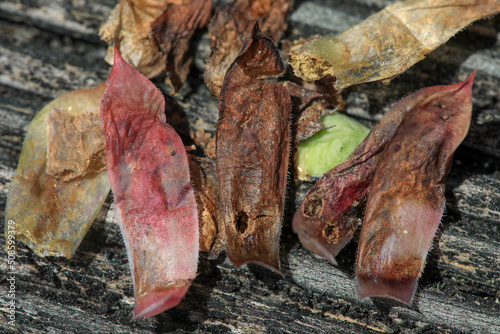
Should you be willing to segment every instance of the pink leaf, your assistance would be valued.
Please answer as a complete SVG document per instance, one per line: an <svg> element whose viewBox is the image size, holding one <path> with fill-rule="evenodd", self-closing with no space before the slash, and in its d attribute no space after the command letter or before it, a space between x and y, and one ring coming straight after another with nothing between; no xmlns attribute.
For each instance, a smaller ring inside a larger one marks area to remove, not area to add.
<svg viewBox="0 0 500 334"><path fill-rule="evenodd" d="M195 198L191 187L186 153L181 139L171 126L167 124L164 112L165 102L161 93L148 79L123 60L116 48L112 72L106 84L105 94L101 104L101 115L106 141L106 154L109 178L114 197L119 223L126 247L133 279L136 300L135 317L151 317L177 305L184 296L196 274L199 244L198 217Z"/></svg>
<svg viewBox="0 0 500 334"><path fill-rule="evenodd" d="M445 202L445 178L450 168L454 152L466 135L470 124L472 105L471 90L475 74L473 73L467 80L453 85L432 87L421 90L405 98L406 102L419 101L415 104L398 104L402 108L412 105L410 111L402 121L393 137L388 144L378 165L371 186L359 244L356 273L359 294L363 297L378 296L394 298L410 305L419 278L425 264L425 259L442 218Z"/></svg>

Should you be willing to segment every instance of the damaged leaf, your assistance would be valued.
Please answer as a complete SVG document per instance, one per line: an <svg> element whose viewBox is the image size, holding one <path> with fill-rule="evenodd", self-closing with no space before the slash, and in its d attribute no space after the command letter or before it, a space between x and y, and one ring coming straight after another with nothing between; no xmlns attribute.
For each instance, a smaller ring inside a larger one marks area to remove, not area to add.
<svg viewBox="0 0 500 334"><path fill-rule="evenodd" d="M133 279L136 302L135 309L135 318L153 316L178 305L196 275L199 246L199 233L198 216L195 197L191 187L188 162L184 146L179 136L171 126L166 123L165 110L165 101L162 94L148 79L124 61L115 48L115 57L112 72L106 83L106 90L101 106L101 115L106 141L106 153L109 178L113 193L120 227L126 247Z"/></svg>
<svg viewBox="0 0 500 334"><path fill-rule="evenodd" d="M290 93L292 102L292 112L293 116L292 131L293 147L297 147L298 143L310 137L319 131L325 129L321 118L333 112L343 109L343 101L339 91L334 89L332 83L331 78L325 78L314 83L310 84L292 75L292 79L298 82L285 81L284 84Z"/></svg>
<svg viewBox="0 0 500 334"><path fill-rule="evenodd" d="M193 0L188 2L180 4L171 3L167 5L165 10L151 25L155 41L161 52L166 58L165 70L176 93L186 80L193 60L194 50L190 49L190 43L195 32L207 25L211 17L212 0Z"/></svg>
<svg viewBox="0 0 500 334"><path fill-rule="evenodd" d="M66 181L92 173L99 173L106 169L105 152L105 140L102 131L99 114L96 112L84 112L73 118L69 112L58 109L54 109L48 114L47 121L47 134L48 138L47 153L47 163L46 172L55 177Z"/></svg>
<svg viewBox="0 0 500 334"><path fill-rule="evenodd" d="M472 103L471 91L475 73L466 80L453 85L432 87L421 90L405 98L411 100L420 99L402 121L393 137L387 145L376 170L368 197L365 215L359 243L356 272L356 279L359 293L362 297L375 296L390 297L410 305L429 250L442 217L445 203L445 178L450 169L454 152L467 134L471 119Z"/></svg>
<svg viewBox="0 0 500 334"><path fill-rule="evenodd" d="M309 82L317 80L327 75L336 77L335 87L339 89L366 82L379 81L386 83L424 58L429 53L448 41L452 36L476 20L498 13L500 9L497 0L480 1L476 0L408 0L394 3L381 11L369 17L364 21L339 35L320 38L305 44L298 50L291 53L291 63L297 76Z"/></svg>
<svg viewBox="0 0 500 334"><path fill-rule="evenodd" d="M214 97L219 97L224 78L226 72L240 52L246 38L251 32L252 28L257 20L264 35L267 36L277 43L281 38L287 27L286 18L292 7L293 1L289 0L279 0L275 1L267 0L233 0L231 3L221 6L212 19L209 25L209 31L211 42L211 51L206 61L205 74L205 82Z"/></svg>
<svg viewBox="0 0 500 334"><path fill-rule="evenodd" d="M104 91L104 84L94 88L79 90L65 94L48 104L35 116L28 129L23 145L17 170L9 189L6 208L6 221L16 221L16 239L24 243L41 256L64 256L68 259L73 255L101 208L110 190L107 173L103 170L104 164L101 154L103 139L101 127L94 116L98 110Z"/></svg>
<svg viewBox="0 0 500 334"><path fill-rule="evenodd" d="M433 91L426 90L419 93L410 95L397 102L372 130L365 139L345 161L326 173L309 191L300 207L295 214L293 220L293 231L298 234L301 244L310 251L327 259L332 263L336 263L335 257L340 251L351 239L359 224L358 214L366 200L375 171L387 144L388 144L404 118L409 114L414 106L426 100Z"/></svg>
<svg viewBox="0 0 500 334"><path fill-rule="evenodd" d="M218 184L215 160L208 158L199 157L188 153L190 173L198 208L200 228L200 251L209 253L208 257L211 259L217 258L220 252L224 250L226 246L226 236L224 226L221 219L218 204Z"/></svg>
<svg viewBox="0 0 500 334"><path fill-rule="evenodd" d="M120 0L120 2L112 11L107 21L100 27L99 34L102 40L106 41L109 46L107 52L106 60L109 64L113 64L114 54L114 46L118 49L125 60L146 76L150 78L154 77L161 73L165 68L165 64L166 56L159 52L151 35L151 25L163 12L168 4L173 2L172 0ZM181 2L181 0L175 2Z"/></svg>
<svg viewBox="0 0 500 334"><path fill-rule="evenodd" d="M265 81L260 79L284 73L284 66L274 42L262 35L256 23L249 39L245 43L241 52L226 73L220 97L220 111L217 126L217 169L219 181L219 196L221 212L228 240L227 253L232 262L237 266L252 262L262 264L279 272L279 240L288 168L290 140L290 99L288 91L282 84Z"/></svg>

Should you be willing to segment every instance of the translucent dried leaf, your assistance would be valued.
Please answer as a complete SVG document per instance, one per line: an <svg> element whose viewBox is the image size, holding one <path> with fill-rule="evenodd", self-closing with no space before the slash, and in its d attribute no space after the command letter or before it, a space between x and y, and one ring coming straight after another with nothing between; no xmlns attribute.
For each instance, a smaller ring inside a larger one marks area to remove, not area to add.
<svg viewBox="0 0 500 334"><path fill-rule="evenodd" d="M245 40L250 33L256 21L257 21L264 35L267 36L277 43L281 38L287 27L286 18L292 7L293 0L279 0L275 1L267 0L235 0L230 3L222 6L216 12L209 25L209 31L211 42L211 52L206 61L205 74L205 81L213 96L219 97L225 74L228 69L240 52Z"/></svg>
<svg viewBox="0 0 500 334"><path fill-rule="evenodd" d="M206 25L210 22L212 4L212 0L193 0L183 4L168 4L163 13L151 24L151 28L155 41L159 48L163 56L166 56L166 62L165 67L168 77L175 91L178 91L186 80L194 57L194 51L191 47L191 40L195 32Z"/></svg>
<svg viewBox="0 0 500 334"><path fill-rule="evenodd" d="M467 134L471 119L472 103L471 91L474 78L474 73L465 81L452 85L427 88L413 94L410 98L420 95L427 97L413 106L411 111L402 121L393 137L388 144L378 165L372 182L359 243L356 271L356 278L359 293L362 297L375 296L389 297L410 304L416 289L417 281L421 274L425 264L425 260L442 217L445 203L445 179L450 169L454 152Z"/></svg>
<svg viewBox="0 0 500 334"><path fill-rule="evenodd" d="M133 279L136 302L135 311L135 318L153 316L178 305L196 275L199 247L199 227L196 201L190 182L189 167L185 149L181 139L172 127L166 123L165 110L165 101L160 91L147 79L120 57L116 49L112 72L106 83L106 89L101 106L101 115L106 141L106 153L109 178L113 193L120 227L126 246Z"/></svg>
<svg viewBox="0 0 500 334"><path fill-rule="evenodd" d="M225 77L220 97L219 119L217 125L217 167L219 182L219 198L222 217L227 235L227 255L236 266L252 262L260 264L279 271L279 240L288 169L290 140L290 99L288 91L282 84L258 79L277 75L284 72L284 66L276 46L270 39L263 36L256 23L250 37L246 42L241 52L229 69Z"/></svg>
<svg viewBox="0 0 500 334"><path fill-rule="evenodd" d="M391 79L407 70L411 66L424 58L427 54L443 44L456 33L476 20L498 13L500 9L499 0L409 0L396 3L369 17L364 21L339 35L320 38L305 44L298 50L291 53L291 63L297 76L309 82L317 80L327 75L336 77L335 87L339 89L366 82L381 81L388 83Z"/></svg>
<svg viewBox="0 0 500 334"><path fill-rule="evenodd" d="M98 131L94 122L85 118L98 111L104 88L104 83L96 88L79 90L66 94L56 99L43 108L35 117L29 127L24 142L18 167L9 189L6 210L6 221L12 220L16 222L16 239L24 243L41 256L64 256L69 258L73 255L101 208L110 190L107 173L98 171L102 169L98 167L95 174L92 169L94 152L99 152L99 140L89 133L87 126L76 126L71 130L60 133L52 133L50 143L48 137L58 117L76 119L90 126L93 134ZM90 145L82 150L77 164L73 164L57 154L58 149L68 154L68 150L77 149L79 144L75 144L74 138L87 138L84 145ZM54 152L51 157L61 157L56 164L53 160L51 166L57 171L65 171L69 163L73 172L70 178L51 175L47 171L47 150ZM72 138L70 146L64 146L70 143L61 143L65 135ZM103 162L98 159L98 165Z"/></svg>

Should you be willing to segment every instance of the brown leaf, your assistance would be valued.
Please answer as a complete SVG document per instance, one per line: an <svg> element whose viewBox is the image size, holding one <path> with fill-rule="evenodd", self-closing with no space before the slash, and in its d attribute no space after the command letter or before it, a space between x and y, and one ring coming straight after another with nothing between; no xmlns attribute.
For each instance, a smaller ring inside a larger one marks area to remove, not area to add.
<svg viewBox="0 0 500 334"><path fill-rule="evenodd" d="M362 297L377 296L394 298L410 305L429 250L442 217L445 203L445 179L450 169L454 152L467 134L471 119L472 103L471 91L474 78L474 72L467 80L453 85L432 87L420 90L407 98L421 101L411 107L411 111L402 121L393 137L387 145L375 173L371 187L359 243L356 272L359 293Z"/></svg>
<svg viewBox="0 0 500 334"><path fill-rule="evenodd" d="M207 158L202 158L188 153L190 174L198 207L200 230L200 252L209 252L209 258L213 259L217 258L220 252L226 248L226 234L224 229L224 225L220 216L218 204L218 184L215 160Z"/></svg>
<svg viewBox="0 0 500 334"><path fill-rule="evenodd" d="M99 34L103 40L109 44L107 52L106 60L109 64L113 64L114 54L114 46L118 48L123 58L147 77L151 78L161 73L165 68L165 64L166 56L159 52L151 35L151 23L159 17L163 12L168 4L173 3L180 4L184 2L183 0L120 0L120 2L112 11L107 21L100 27Z"/></svg>
<svg viewBox="0 0 500 334"><path fill-rule="evenodd" d="M302 245L311 251L335 263L335 257L340 251L351 239L359 224L358 214L366 200L375 171L385 149L387 145L403 120L412 109L416 105L428 98L427 94L412 94L396 103L345 162L332 169L321 178L308 193L293 219L293 229L298 235Z"/></svg>
<svg viewBox="0 0 500 334"><path fill-rule="evenodd" d="M256 23L249 39L245 43L241 52L227 72L220 96L220 112L217 127L217 169L219 181L219 194L221 213L228 239L227 252L230 259L237 266L252 262L258 263L279 271L279 241L289 159L290 133L290 99L288 91L282 84L269 82L257 79L284 73L284 67L277 48L270 39L262 35Z"/></svg>
<svg viewBox="0 0 500 334"><path fill-rule="evenodd" d="M321 80L313 84L308 84L297 78L301 86L292 82L283 83L290 93L292 101L292 108L293 118L292 129L293 147L296 147L298 143L308 138L324 128L321 117L329 114L335 111L341 111L344 107L344 103L339 92L334 89L331 81Z"/></svg>
<svg viewBox="0 0 500 334"><path fill-rule="evenodd" d="M225 74L227 70L238 55L244 43L245 39L250 33L255 22L257 21L264 35L269 37L276 43L280 40L287 27L286 22L286 18L288 13L291 9L293 1L289 0L279 0L275 1L267 0L234 0L233 2L220 7L215 14L209 25L209 31L211 42L211 52L206 61L205 74L205 81L213 96L218 98L219 96Z"/></svg>
<svg viewBox="0 0 500 334"><path fill-rule="evenodd" d="M47 163L46 172L55 177L65 181L84 176L89 173L98 173L106 169L105 152L105 140L103 134L99 113L85 112L73 118L70 113L61 109L54 109L49 114L47 120L47 133L48 137L47 152Z"/></svg>
<svg viewBox="0 0 500 334"><path fill-rule="evenodd" d="M194 50L190 49L190 42L195 32L206 25L210 22L212 4L212 0L195 0L182 4L168 4L165 10L157 19L152 22L151 27L155 41L162 54L166 59L165 69L175 92L178 91L187 78L193 59Z"/></svg>

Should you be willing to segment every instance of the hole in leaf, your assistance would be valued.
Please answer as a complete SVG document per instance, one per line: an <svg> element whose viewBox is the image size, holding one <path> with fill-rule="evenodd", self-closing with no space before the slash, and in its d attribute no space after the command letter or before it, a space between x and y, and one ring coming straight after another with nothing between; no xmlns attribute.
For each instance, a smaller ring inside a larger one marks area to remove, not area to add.
<svg viewBox="0 0 500 334"><path fill-rule="evenodd" d="M322 200L318 198L314 197L313 198L307 199L305 203L304 204L303 211L303 215L312 217L317 216L321 213L323 206Z"/></svg>
<svg viewBox="0 0 500 334"><path fill-rule="evenodd" d="M243 234L246 230L248 226L248 215L244 212L240 212L236 218L236 228L238 232L238 233Z"/></svg>

